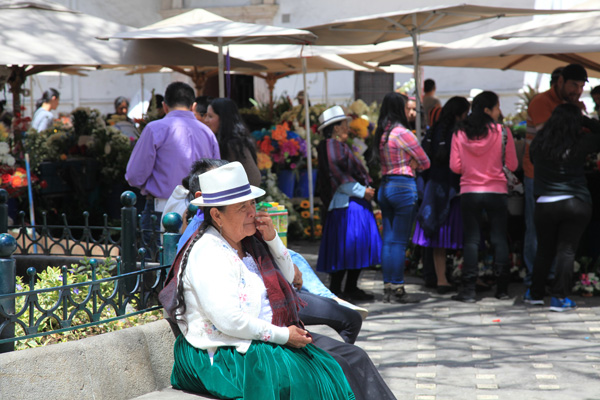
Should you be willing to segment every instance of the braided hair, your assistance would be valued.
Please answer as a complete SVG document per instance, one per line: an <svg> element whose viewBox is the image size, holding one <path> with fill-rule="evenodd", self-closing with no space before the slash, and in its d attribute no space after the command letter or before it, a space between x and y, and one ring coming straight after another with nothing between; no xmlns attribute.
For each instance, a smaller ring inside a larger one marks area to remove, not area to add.
<svg viewBox="0 0 600 400"><path fill-rule="evenodd" d="M207 207L203 209L204 216L204 220L198 229L193 238L185 250L185 252L180 265L180 276L183 277L186 269L191 251L196 243L204 234L211 225L214 226L211 214L211 209L215 208L220 211L224 211L225 206L220 206L216 207ZM174 313L176 322L182 322L187 325L187 323L183 317L187 309L184 294L183 279L176 278L179 279L177 287L176 304Z"/></svg>

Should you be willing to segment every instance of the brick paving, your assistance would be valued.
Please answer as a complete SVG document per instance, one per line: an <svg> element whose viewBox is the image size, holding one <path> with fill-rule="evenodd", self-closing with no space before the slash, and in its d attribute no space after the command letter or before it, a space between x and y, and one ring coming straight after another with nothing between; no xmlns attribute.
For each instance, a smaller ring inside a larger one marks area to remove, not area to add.
<svg viewBox="0 0 600 400"><path fill-rule="evenodd" d="M502 301L493 298L493 291L480 293L478 303L468 304L452 301L449 295L438 295L435 290L423 288L421 279L407 276L407 290L421 298L422 302L415 304L386 304L381 301L383 287L380 270L364 270L358 285L363 289L372 292L377 296L373 302L360 303L371 312L364 323L356 344L367 351L385 379L399 399L432 400L454 399L469 400L535 400L583 400L600 399L600 298L571 297L580 307L572 312L558 313L548 311L548 300L545 306L531 306L522 302L521 297L525 290L521 283L513 283L510 288L511 299ZM314 266L318 251L318 242L290 243L290 248L299 252ZM314 331L337 337L337 333L326 326L310 327ZM319 274L325 282L328 276Z"/></svg>

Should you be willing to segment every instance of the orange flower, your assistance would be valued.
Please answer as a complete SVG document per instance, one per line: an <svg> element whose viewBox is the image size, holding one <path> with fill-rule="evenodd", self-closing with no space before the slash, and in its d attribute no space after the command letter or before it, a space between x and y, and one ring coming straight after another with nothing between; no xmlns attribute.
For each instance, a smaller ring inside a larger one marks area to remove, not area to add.
<svg viewBox="0 0 600 400"><path fill-rule="evenodd" d="M266 154L270 154L274 149L273 144L272 146L271 142L270 138L267 137L257 143L260 150L261 151Z"/></svg>
<svg viewBox="0 0 600 400"><path fill-rule="evenodd" d="M63 154L60 155L60 159L63 161L67 159L67 155L63 153Z"/></svg>
<svg viewBox="0 0 600 400"><path fill-rule="evenodd" d="M300 203L300 207L304 209L306 209L310 207L310 202L308 200L304 200Z"/></svg>
<svg viewBox="0 0 600 400"><path fill-rule="evenodd" d="M262 170L267 170L271 168L273 163L272 162L271 158L266 154L262 152L258 152L257 155L257 164L259 169Z"/></svg>
<svg viewBox="0 0 600 400"><path fill-rule="evenodd" d="M12 186L15 187L21 187L23 184L23 180L20 176L16 175L12 177Z"/></svg>
<svg viewBox="0 0 600 400"><path fill-rule="evenodd" d="M302 211L301 213L301 217L306 219L310 218L310 212L308 211Z"/></svg>
<svg viewBox="0 0 600 400"><path fill-rule="evenodd" d="M272 135L271 135L274 140L281 141L287 139L287 133L285 127L282 125L277 125L275 129L272 131Z"/></svg>
<svg viewBox="0 0 600 400"><path fill-rule="evenodd" d="M363 139L367 138L369 133L368 132L369 121L366 120L362 118L356 118L351 121L350 126L351 131L357 136Z"/></svg>

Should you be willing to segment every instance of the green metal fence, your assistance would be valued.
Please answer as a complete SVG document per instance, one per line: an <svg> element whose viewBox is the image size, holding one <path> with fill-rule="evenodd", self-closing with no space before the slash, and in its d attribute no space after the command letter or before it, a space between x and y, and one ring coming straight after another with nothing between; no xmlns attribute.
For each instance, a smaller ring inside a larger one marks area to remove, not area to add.
<svg viewBox="0 0 600 400"><path fill-rule="evenodd" d="M91 279L84 282L70 281L71 274L66 266L62 267L61 276L62 285L50 288L36 288L36 268L28 268L25 279L29 290L16 289L16 263L13 254L17 248L31 253L34 244L40 246L40 251L51 259L50 251L56 244L57 238L49 234L52 228L43 223L40 227L21 226L17 238L5 233L0 234L0 353L13 350L15 341L98 325L162 308L157 300L158 293L163 287L166 274L175 255L182 220L178 214L170 213L162 218L166 230L163 234L163 245L158 248L152 259L147 258L141 231L138 227L139 216L136 215L135 196L132 192L124 192L121 197L122 206L120 236L118 240L111 241L109 235L91 241L92 226L78 227L83 233L78 239L71 234L74 228L64 224L62 242L67 238L69 245L60 248L68 253L78 245L87 254L98 245L107 249L117 246L120 254L112 264L112 273L98 276L98 261L90 258L89 265ZM2 224L6 217L6 198L0 189L0 230L11 227ZM24 334L15 336L15 328ZM19 247L27 237L27 245Z"/></svg>

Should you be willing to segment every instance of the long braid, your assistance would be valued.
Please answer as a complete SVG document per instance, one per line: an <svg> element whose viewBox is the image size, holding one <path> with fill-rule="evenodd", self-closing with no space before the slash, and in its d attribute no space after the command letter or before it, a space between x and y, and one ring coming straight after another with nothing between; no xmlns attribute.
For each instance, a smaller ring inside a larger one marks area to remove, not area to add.
<svg viewBox="0 0 600 400"><path fill-rule="evenodd" d="M185 252L180 265L180 277L183 277L188 263L189 255L196 242L201 238L209 227L213 225L213 221L210 213L211 207L203 208L204 220L198 229L194 237L185 251ZM187 308L183 292L184 291L183 284L183 279L176 277L178 280L176 302L174 312L176 321L186 322L183 317ZM225 207L216 207L219 211L223 211Z"/></svg>
<svg viewBox="0 0 600 400"><path fill-rule="evenodd" d="M187 324L183 316L185 314L187 307L183 293L184 290L183 285L183 280L176 276L175 279L179 279L177 288L176 304L175 309L175 317L176 321L180 321L187 325ZM183 277L187 266L188 262L189 255L195 243L202 237L209 225L205 220L197 231L194 237L189 245L186 250L180 266L180 277Z"/></svg>

